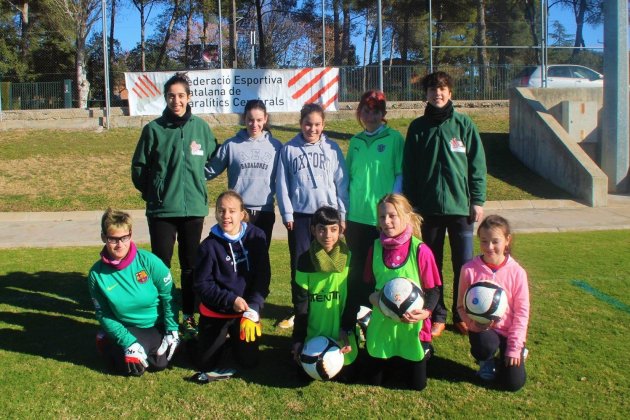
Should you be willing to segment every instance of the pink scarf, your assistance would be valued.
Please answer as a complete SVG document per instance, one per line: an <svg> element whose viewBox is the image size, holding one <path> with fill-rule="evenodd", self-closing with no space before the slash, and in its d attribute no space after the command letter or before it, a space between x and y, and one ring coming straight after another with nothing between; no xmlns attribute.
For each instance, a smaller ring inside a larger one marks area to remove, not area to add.
<svg viewBox="0 0 630 420"><path fill-rule="evenodd" d="M105 246L103 248L100 254L102 262L107 265L117 270L122 270L130 265L133 261L137 253L137 248L134 242L131 241L128 253L123 259L119 260L114 260L110 259L109 255Z"/></svg>
<svg viewBox="0 0 630 420"><path fill-rule="evenodd" d="M409 250L408 244L412 236L412 228L409 224L405 230L395 237L388 237L381 233L380 238L381 243L384 249L383 254L383 261L387 267L392 268L398 267L406 261Z"/></svg>

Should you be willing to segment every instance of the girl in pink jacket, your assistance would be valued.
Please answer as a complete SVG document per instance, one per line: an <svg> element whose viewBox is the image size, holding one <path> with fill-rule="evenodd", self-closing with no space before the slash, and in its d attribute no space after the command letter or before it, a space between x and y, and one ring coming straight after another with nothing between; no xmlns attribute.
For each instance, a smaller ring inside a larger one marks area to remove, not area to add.
<svg viewBox="0 0 630 420"><path fill-rule="evenodd" d="M485 382L492 382L499 378L504 389L515 392L524 386L526 378L524 362L527 352L525 345L529 316L529 295L527 275L525 271L510 255L510 248L512 237L508 221L499 215L490 215L479 225L478 234L482 255L478 256L463 266L460 275L459 290L457 306L458 313L469 328L469 339L471 347L471 353L481 366L476 375ZM509 306L502 318L487 325L481 324L471 319L466 312L464 300L467 289L473 284L480 281L492 281L505 290ZM495 363L495 352L499 351L500 359Z"/></svg>

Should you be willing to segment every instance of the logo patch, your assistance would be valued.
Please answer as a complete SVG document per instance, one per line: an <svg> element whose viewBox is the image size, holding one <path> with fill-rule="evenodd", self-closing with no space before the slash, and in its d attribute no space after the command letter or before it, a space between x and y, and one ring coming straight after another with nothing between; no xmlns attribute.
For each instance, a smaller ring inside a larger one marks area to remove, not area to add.
<svg viewBox="0 0 630 420"><path fill-rule="evenodd" d="M148 279L148 275L146 271L144 270L141 271L136 273L136 279L139 283L144 284Z"/></svg>
<svg viewBox="0 0 630 420"><path fill-rule="evenodd" d="M377 151L380 153L384 152L386 148L386 145L382 144L379 144L377 148Z"/></svg>
<svg viewBox="0 0 630 420"><path fill-rule="evenodd" d="M193 156L203 156L204 153L201 145L194 140L190 143L191 153Z"/></svg>
<svg viewBox="0 0 630 420"><path fill-rule="evenodd" d="M454 138L453 137L450 141L450 148L452 152L459 153L466 153L466 148L464 144L461 140Z"/></svg>
<svg viewBox="0 0 630 420"><path fill-rule="evenodd" d="M168 284L172 281L172 277L170 271L169 273L166 277L165 276L163 280L164 284Z"/></svg>

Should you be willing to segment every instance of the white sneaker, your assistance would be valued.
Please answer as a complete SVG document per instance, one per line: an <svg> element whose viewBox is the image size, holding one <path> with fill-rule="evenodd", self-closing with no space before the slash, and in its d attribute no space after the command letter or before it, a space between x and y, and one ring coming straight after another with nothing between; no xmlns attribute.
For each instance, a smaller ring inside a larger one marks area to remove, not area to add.
<svg viewBox="0 0 630 420"><path fill-rule="evenodd" d="M488 382L494 380L496 376L496 370L494 358L488 359L490 360L482 361L478 362L480 367L476 375L481 379Z"/></svg>
<svg viewBox="0 0 630 420"><path fill-rule="evenodd" d="M278 323L278 327L284 329L288 329L293 327L294 325L294 315L293 315L286 319L285 319Z"/></svg>

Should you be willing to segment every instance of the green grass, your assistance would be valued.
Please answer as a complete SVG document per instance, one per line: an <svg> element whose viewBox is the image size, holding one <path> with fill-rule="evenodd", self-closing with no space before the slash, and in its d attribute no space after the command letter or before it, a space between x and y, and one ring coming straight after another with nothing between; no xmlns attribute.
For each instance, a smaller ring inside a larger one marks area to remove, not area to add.
<svg viewBox="0 0 630 420"><path fill-rule="evenodd" d="M289 333L272 325L290 310L287 244L275 240L271 251L273 274L271 290L263 315L262 364L257 370L242 371L232 380L200 386L182 380L193 372L185 360L179 359L173 369L137 378L116 377L104 373L94 347L94 335L97 328L86 286L86 275L100 248L18 249L3 250L0 265L0 405L4 418L140 417L145 418L301 418L625 418L630 410L630 376L627 372L627 350L630 343L630 263L627 231L539 234L518 235L514 254L530 275L531 315L528 338L527 385L515 394L484 388L471 381L475 367L465 338L448 332L434 342L438 355L430 361L428 388L421 393L390 387L386 388L332 383L312 383L303 387L296 381L288 356L290 344ZM607 296L602 300L572 283L579 279Z"/></svg>
<svg viewBox="0 0 630 420"><path fill-rule="evenodd" d="M140 133L139 129L120 128L102 132L51 130L27 131L5 131L0 138L0 190L3 198L0 202L0 211L52 211L101 210L109 206L127 209L144 209L144 203L130 181L130 161ZM479 128L486 151L488 166L488 200L511 200L545 198L568 198L567 194L523 166L508 150L508 135L509 125L507 116L487 115L472 115ZM325 131L339 143L345 154L351 136L361 129L355 120L335 121L330 120ZM271 127L273 135L286 142L300 131L297 125ZM208 184L209 196L213 198L226 188L226 176L224 174ZM232 126L216 126L212 128L221 142L234 135L238 127ZM391 119L389 124L405 135L411 119Z"/></svg>

